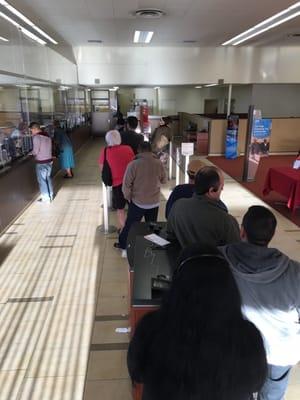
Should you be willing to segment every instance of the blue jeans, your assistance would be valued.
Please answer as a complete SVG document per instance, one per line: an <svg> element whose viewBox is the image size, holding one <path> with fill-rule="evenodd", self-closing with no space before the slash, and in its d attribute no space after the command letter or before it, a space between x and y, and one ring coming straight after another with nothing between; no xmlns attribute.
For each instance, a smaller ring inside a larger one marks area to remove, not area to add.
<svg viewBox="0 0 300 400"><path fill-rule="evenodd" d="M155 222L157 221L158 211L159 208L157 207L149 209L144 209L137 206L134 203L130 202L128 208L128 212L127 217L124 228L122 230L119 236L119 244L122 249L126 249L127 241L128 234L131 227L134 222L140 222L144 216L146 222Z"/></svg>
<svg viewBox="0 0 300 400"><path fill-rule="evenodd" d="M51 177L52 166L52 162L43 164L36 163L36 174L40 190L41 196L43 201L52 201L53 197L53 189Z"/></svg>
<svg viewBox="0 0 300 400"><path fill-rule="evenodd" d="M289 375L291 370L291 366L282 366L268 365L268 375L266 381L264 385L258 394L257 400L283 400L288 385Z"/></svg>

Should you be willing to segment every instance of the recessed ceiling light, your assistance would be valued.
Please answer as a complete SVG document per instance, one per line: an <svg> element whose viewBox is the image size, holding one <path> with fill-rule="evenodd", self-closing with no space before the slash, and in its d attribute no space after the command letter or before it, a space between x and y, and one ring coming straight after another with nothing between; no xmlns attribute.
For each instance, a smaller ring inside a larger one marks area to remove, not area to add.
<svg viewBox="0 0 300 400"><path fill-rule="evenodd" d="M149 44L152 39L154 32L152 31L135 31L134 36L133 42L136 43L144 43Z"/></svg>
<svg viewBox="0 0 300 400"><path fill-rule="evenodd" d="M0 40L5 41L3 42L8 42L9 40L1 36L0 35Z"/></svg>
<svg viewBox="0 0 300 400"><path fill-rule="evenodd" d="M196 89L201 89L203 87L201 86L195 86Z"/></svg>
<svg viewBox="0 0 300 400"><path fill-rule="evenodd" d="M236 46L273 28L300 15L300 2L298 2L293 5L274 15L264 20L258 24L245 31L229 40L221 44L224 46L229 45Z"/></svg>
<svg viewBox="0 0 300 400"><path fill-rule="evenodd" d="M9 4L6 0L0 0L0 5L2 5L3 6L13 14L15 15L24 22L41 35L47 39L51 42L56 45L59 43L56 41L50 36L36 25L28 18L23 14L15 8Z"/></svg>
<svg viewBox="0 0 300 400"><path fill-rule="evenodd" d="M213 84L208 84L204 86L206 87L211 87L219 85L215 83Z"/></svg>
<svg viewBox="0 0 300 400"><path fill-rule="evenodd" d="M118 86L114 86L113 88L114 90L118 90L120 88Z"/></svg>

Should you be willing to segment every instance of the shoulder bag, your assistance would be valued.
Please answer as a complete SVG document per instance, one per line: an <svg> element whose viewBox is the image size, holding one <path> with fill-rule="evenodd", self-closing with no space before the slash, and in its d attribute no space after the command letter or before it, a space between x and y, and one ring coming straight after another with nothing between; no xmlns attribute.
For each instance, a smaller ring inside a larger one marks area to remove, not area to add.
<svg viewBox="0 0 300 400"><path fill-rule="evenodd" d="M107 148L108 147L105 147L104 152L104 159L102 171L102 179L103 183L107 186L112 186L112 176L111 169L107 160L106 154Z"/></svg>

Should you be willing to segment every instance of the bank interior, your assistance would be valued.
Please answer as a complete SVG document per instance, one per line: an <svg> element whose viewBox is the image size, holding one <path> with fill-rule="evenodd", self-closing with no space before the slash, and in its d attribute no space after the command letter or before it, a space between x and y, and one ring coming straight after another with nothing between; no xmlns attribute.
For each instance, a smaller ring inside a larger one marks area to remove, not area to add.
<svg viewBox="0 0 300 400"><path fill-rule="evenodd" d="M0 398L4 400L55 400L96 399L107 400L141 398L138 390L133 391L126 367L126 357L130 333L140 315L139 304L134 304L132 268L113 246L117 236L113 229L105 231L105 222L112 228L116 223L116 213L103 207L105 195L97 162L106 132L116 126L120 111L124 117L135 115L140 121L138 129L148 140L163 116L172 116L173 158L168 164L169 180L162 190L159 221L165 221L164 206L177 179L182 183L185 179L185 159L181 155L176 161L176 149L184 142L194 142L194 156L210 166L214 156L224 156L228 114L239 115L238 154L243 155L247 149L248 110L250 105L261 111L262 117L272 120L269 156L296 155L300 147L300 44L297 32L298 17L237 46L221 46L222 42L248 28L247 15L253 25L281 11L292 2L280 1L273 3L266 0L254 10L234 0L229 2L237 11L236 28L231 23L230 7L221 7L213 0L214 8L205 1L201 6L195 2L148 1L101 2L61 0L49 3L32 0L18 0L8 3L34 22L30 24L0 1L0 276L1 287L0 308ZM63 180L57 158L52 165L56 197L51 205L39 205L29 124L36 120L51 136L55 119L68 134L77 158L73 180ZM266 204L226 173L222 198L239 223L250 204ZM299 261L300 228L274 209L279 228L271 244ZM286 400L295 400L300 398L300 369L296 367L293 372ZM149 43L132 43L133 29L154 30L153 42ZM206 22L204 9L215 26L215 32ZM49 33L50 39L35 30L36 25ZM148 10L148 17L134 13L141 8ZM148 310L158 306L154 301ZM8 18L17 20L14 25Z"/></svg>

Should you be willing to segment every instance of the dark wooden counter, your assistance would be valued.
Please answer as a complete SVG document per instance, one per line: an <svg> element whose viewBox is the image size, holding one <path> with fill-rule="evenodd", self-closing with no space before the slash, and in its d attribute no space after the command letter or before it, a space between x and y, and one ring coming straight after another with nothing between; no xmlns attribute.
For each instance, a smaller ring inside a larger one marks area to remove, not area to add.
<svg viewBox="0 0 300 400"><path fill-rule="evenodd" d="M0 170L0 233L29 205L37 194L39 190L35 172L35 163L32 156L27 156L15 161L9 166ZM75 153L86 141L87 141L90 135L90 126L77 128L70 135ZM52 175L54 175L59 169L59 165L58 160L54 160Z"/></svg>

